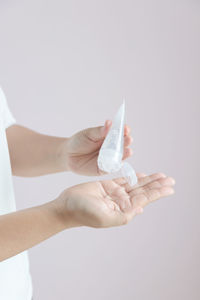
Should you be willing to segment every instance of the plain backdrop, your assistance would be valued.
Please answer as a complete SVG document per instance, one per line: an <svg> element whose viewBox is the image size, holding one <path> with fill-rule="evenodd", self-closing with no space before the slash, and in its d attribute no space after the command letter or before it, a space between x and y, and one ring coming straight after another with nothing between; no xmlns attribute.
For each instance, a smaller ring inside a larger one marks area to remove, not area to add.
<svg viewBox="0 0 200 300"><path fill-rule="evenodd" d="M125 96L126 102L126 120L131 127L134 140L134 156L129 160L137 171L149 173L161 171L176 178L176 194L146 207L143 215L136 218L128 225L120 228L104 229L77 228L63 232L30 250L30 259L34 290L34 300L48 299L127 300L177 300L200 299L200 288L199 284L200 268L200 222L199 175L200 163L199 156L200 144L199 140L200 86L200 2L196 0L139 1L123 0L83 0L55 1L47 0L21 1L4 0L0 1L0 82L7 96L9 105L18 123L43 133L60 136L69 136L78 131L87 127L103 125L105 119L112 119ZM64 188L83 182L97 179L68 173L63 173L35 178L14 178L14 184L18 209L34 206L55 199Z"/></svg>

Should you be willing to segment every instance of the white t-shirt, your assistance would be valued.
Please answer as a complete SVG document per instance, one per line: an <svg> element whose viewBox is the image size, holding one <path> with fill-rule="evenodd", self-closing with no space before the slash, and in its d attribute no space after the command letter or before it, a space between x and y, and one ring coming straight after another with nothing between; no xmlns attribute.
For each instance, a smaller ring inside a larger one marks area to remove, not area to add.
<svg viewBox="0 0 200 300"><path fill-rule="evenodd" d="M32 296L32 284L30 275L29 270L29 265L27 253L26 251L15 256L0 262L0 300L31 300ZM5 129L15 123L15 120L12 115L8 107L5 96L1 88L0 89L0 215L7 214L16 210L14 194L13 190L11 168L9 155L7 142ZM0 246L0 252L1 250L1 244Z"/></svg>

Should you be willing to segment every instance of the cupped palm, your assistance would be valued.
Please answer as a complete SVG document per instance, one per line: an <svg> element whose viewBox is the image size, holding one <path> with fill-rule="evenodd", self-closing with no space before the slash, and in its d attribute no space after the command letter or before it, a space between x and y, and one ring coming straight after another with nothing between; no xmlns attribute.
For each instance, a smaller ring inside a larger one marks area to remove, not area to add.
<svg viewBox="0 0 200 300"><path fill-rule="evenodd" d="M161 173L157 173L149 176L141 174L138 175L138 184L132 187L127 183L124 178L119 178L111 180L106 180L81 184L72 187L63 192L62 196L66 199L65 204L68 211L72 214L78 225L81 225L95 227L106 227L123 225L129 222L134 216L143 212L143 208L148 204L160 198L173 194L174 178L168 177Z"/></svg>

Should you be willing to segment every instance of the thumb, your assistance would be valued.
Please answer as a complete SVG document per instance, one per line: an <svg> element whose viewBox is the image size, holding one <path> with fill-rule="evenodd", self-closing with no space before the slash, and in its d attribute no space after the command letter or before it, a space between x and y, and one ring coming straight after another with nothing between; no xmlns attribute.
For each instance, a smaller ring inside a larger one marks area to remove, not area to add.
<svg viewBox="0 0 200 300"><path fill-rule="evenodd" d="M106 120L104 124L104 126L100 126L86 129L85 132L85 133L89 139L93 141L93 142L97 142L101 140L106 137L107 134L110 129L111 125L112 125L112 121L110 120Z"/></svg>

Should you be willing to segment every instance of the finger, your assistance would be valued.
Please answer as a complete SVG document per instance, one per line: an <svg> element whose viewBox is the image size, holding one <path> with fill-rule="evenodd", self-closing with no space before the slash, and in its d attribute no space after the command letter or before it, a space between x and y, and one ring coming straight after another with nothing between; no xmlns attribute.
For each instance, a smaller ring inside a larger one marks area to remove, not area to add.
<svg viewBox="0 0 200 300"><path fill-rule="evenodd" d="M131 128L127 125L125 125L124 128L124 136L126 136L130 134L131 130Z"/></svg>
<svg viewBox="0 0 200 300"><path fill-rule="evenodd" d="M143 186L153 181L157 180L161 178L165 178L166 176L165 174L161 173L154 173L156 174L152 174L152 175L140 178L139 178L138 182L136 186L133 187L136 188L140 186Z"/></svg>
<svg viewBox="0 0 200 300"><path fill-rule="evenodd" d="M110 120L106 120L104 124L104 125L101 130L102 132L102 137L105 137L110 129L112 125L112 121Z"/></svg>
<svg viewBox="0 0 200 300"><path fill-rule="evenodd" d="M134 196L130 198L133 208L133 209L139 206L141 207L145 207L148 204L163 197L165 197L173 194L174 192L173 188L168 186L166 187L162 187L159 189L146 190L144 193Z"/></svg>
<svg viewBox="0 0 200 300"><path fill-rule="evenodd" d="M139 188L132 189L129 193L129 194L131 197L134 196L144 193L149 190L155 189L159 189L165 186L169 186L169 187L174 185L175 184L175 180L171 177L164 177L166 178L161 178L157 180L151 182L143 186L137 187Z"/></svg>
<svg viewBox="0 0 200 300"><path fill-rule="evenodd" d="M116 184L124 187L127 193L129 193L135 189L135 186L133 187L128 184L126 178L124 177L119 177L121 178L116 178L112 180L116 183ZM138 180L142 178L146 177L148 176L144 173L138 173L136 174L138 179Z"/></svg>
<svg viewBox="0 0 200 300"><path fill-rule="evenodd" d="M123 177L119 177L121 178L116 178L112 180L118 185L121 185L122 186L126 184L127 183L125 178Z"/></svg>
<svg viewBox="0 0 200 300"><path fill-rule="evenodd" d="M133 154L133 150L130 148L125 148L124 151L122 160L128 159L127 158L132 156Z"/></svg>
<svg viewBox="0 0 200 300"><path fill-rule="evenodd" d="M118 185L123 186L128 193L133 190L133 187L128 184L126 179L124 178L126 177L118 177L120 178L116 178L112 180ZM138 179L141 178L146 177L147 175L143 173L138 173L136 174Z"/></svg>
<svg viewBox="0 0 200 300"><path fill-rule="evenodd" d="M173 186L175 185L175 181L174 178L170 177L164 177L166 178L162 178L154 181L150 183L145 186L146 187L149 189L162 188L160 187L167 186Z"/></svg>
<svg viewBox="0 0 200 300"><path fill-rule="evenodd" d="M94 142L96 142L104 138L105 138L109 131L112 125L112 121L110 120L106 120L104 124L104 126L100 126L91 128L88 128L83 131L86 136L91 140ZM130 131L130 128L127 124L124 129L124 134L125 136L129 135ZM132 139L128 138L127 142L130 143Z"/></svg>
<svg viewBox="0 0 200 300"><path fill-rule="evenodd" d="M129 193L136 188L136 184L134 187L132 186L127 182L126 183L124 186L126 190L127 193ZM144 173L136 173L136 175L138 179L138 180L142 178L146 177L148 176Z"/></svg>
<svg viewBox="0 0 200 300"><path fill-rule="evenodd" d="M91 128L88 128L82 131L82 132L90 141L95 143L101 141L107 134L112 124L112 121L110 120L106 120L104 126L100 126Z"/></svg>
<svg viewBox="0 0 200 300"><path fill-rule="evenodd" d="M138 179L141 178L148 176L144 173L136 173Z"/></svg>
<svg viewBox="0 0 200 300"><path fill-rule="evenodd" d="M124 137L124 147L127 147L131 145L133 141L133 140L132 136L128 135Z"/></svg>
<svg viewBox="0 0 200 300"><path fill-rule="evenodd" d="M88 129L83 130L83 132L92 142L96 142L100 141L104 138L105 138L109 131L112 125L112 121L110 120L106 120L104 124L104 126L100 126L91 128L86 128ZM129 135L130 131L130 127L126 125L124 129L124 134L125 136ZM132 138L127 137L129 138L125 140L126 145L128 143L129 145L132 141Z"/></svg>
<svg viewBox="0 0 200 300"><path fill-rule="evenodd" d="M117 185L118 185L122 186L128 195L129 195L129 192L134 189L132 188L134 187L130 186L125 177L119 177L121 178L117 178L113 179Z"/></svg>

